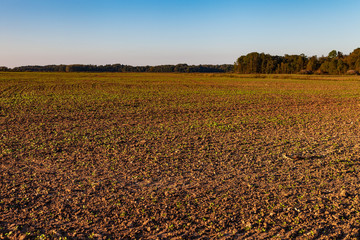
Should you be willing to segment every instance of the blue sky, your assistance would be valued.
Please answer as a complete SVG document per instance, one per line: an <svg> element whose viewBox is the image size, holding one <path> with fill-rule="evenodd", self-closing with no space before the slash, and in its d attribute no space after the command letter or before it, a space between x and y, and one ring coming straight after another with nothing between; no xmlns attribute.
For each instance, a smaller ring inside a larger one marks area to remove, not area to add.
<svg viewBox="0 0 360 240"><path fill-rule="evenodd" d="M152 65L186 63L191 64L213 64L232 63L240 56L254 51L280 55L288 54L325 55L334 49L347 54L360 46L360 13L360 0L247 0L90 0L0 0L0 20L1 24L0 45L0 66L11 67L25 65L70 64L76 63L91 64L108 64L117 63L135 65Z"/></svg>

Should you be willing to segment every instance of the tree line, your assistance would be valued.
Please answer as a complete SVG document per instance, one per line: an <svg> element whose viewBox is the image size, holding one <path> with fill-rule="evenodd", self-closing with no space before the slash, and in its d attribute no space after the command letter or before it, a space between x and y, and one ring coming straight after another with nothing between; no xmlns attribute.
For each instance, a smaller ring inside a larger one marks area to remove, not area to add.
<svg viewBox="0 0 360 240"><path fill-rule="evenodd" d="M232 72L244 74L332 74L336 75L345 74L360 74L360 48L358 48L348 55L345 55L341 52L334 50L329 53L328 56L317 57L317 56L308 57L303 54L299 55L294 55L274 56L269 54L253 52L239 57L233 65L229 64L215 65L189 65L185 64L169 65L147 66L134 66L119 64L97 65L86 65L82 64L60 65L32 66L23 66L11 68L4 67L0 67L0 71L27 72L163 72L194 73L227 73Z"/></svg>
<svg viewBox="0 0 360 240"><path fill-rule="evenodd" d="M100 65L93 65L75 64L70 65L57 65L35 66L23 66L11 68L4 67L0 67L0 71L27 72L163 72L194 73L220 73L233 72L235 66L230 64L216 65L190 65L184 64L170 65L148 66L134 66L118 64Z"/></svg>
<svg viewBox="0 0 360 240"><path fill-rule="evenodd" d="M359 74L360 70L360 48L358 48L348 55L345 55L341 52L334 50L329 53L328 56L317 57L317 56L308 57L303 54L299 55L295 55L273 56L269 54L259 53L255 52L239 57L235 63L234 68L235 73L250 74L256 73L261 74L294 74L298 73L303 74L331 74L335 75L342 74Z"/></svg>

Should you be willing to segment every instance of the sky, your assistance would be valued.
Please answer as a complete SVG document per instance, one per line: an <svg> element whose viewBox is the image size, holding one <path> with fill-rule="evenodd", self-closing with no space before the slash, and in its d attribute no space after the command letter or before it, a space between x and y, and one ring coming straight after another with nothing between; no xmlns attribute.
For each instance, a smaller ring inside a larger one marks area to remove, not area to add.
<svg viewBox="0 0 360 240"><path fill-rule="evenodd" d="M93 64L100 65L117 63L131 65L155 65L184 63L191 64L233 64L239 56L252 52L262 52L274 55L299 54L325 56L334 49L347 54L360 47L360 13L360 0L182 0L0 0L0 66L12 67L30 65L71 64Z"/></svg>

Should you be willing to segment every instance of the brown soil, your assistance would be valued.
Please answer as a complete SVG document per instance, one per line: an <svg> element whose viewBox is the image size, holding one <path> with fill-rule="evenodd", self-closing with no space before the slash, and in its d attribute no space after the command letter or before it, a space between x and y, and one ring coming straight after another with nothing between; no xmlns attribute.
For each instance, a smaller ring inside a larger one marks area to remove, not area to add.
<svg viewBox="0 0 360 240"><path fill-rule="evenodd" d="M359 87L357 81L326 81L267 79L249 80L199 75L140 75L141 82L136 75L70 75L74 78L71 82L61 83L59 89L43 83L32 87L22 79L32 79L33 75L12 76L12 88L2 85L0 117L1 142L0 147L0 239L214 239L251 239L274 238L325 239L360 238L359 172L360 174ZM69 79L69 75L45 75L51 78ZM56 97L48 92L61 92Z"/></svg>

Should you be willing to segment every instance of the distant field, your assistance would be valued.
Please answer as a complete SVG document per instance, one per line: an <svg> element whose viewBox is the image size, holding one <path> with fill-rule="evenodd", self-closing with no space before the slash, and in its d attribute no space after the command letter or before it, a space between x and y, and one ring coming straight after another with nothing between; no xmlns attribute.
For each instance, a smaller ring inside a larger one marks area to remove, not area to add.
<svg viewBox="0 0 360 240"><path fill-rule="evenodd" d="M281 239L298 238L308 239L360 237L360 76L249 75L221 74L80 73L0 73L0 239L155 239L240 238L253 239L277 237Z"/></svg>

